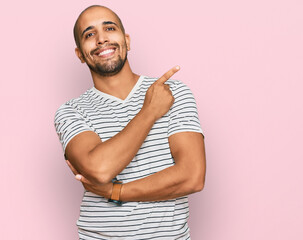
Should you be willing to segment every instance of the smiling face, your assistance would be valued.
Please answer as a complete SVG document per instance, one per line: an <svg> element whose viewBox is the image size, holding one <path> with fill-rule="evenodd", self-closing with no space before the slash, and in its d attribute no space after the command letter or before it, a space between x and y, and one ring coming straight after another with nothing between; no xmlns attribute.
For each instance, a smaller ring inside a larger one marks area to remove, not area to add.
<svg viewBox="0 0 303 240"><path fill-rule="evenodd" d="M78 46L76 49L76 53L82 63L86 62L89 67L93 72L103 76L111 76L117 74L123 67L127 59L127 51L130 50L129 45L129 35L124 34L124 29L116 15L109 9L102 7L92 7L83 12L78 19L75 27L77 36Z"/></svg>

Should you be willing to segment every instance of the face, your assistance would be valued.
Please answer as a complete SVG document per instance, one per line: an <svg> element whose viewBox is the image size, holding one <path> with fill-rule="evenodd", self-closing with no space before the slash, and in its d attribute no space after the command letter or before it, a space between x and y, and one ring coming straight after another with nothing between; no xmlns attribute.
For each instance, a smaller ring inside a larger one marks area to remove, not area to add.
<svg viewBox="0 0 303 240"><path fill-rule="evenodd" d="M77 55L83 63L86 62L89 67L93 72L103 76L111 76L117 74L122 69L127 58L127 51L130 50L129 45L129 36L123 32L117 18L109 9L97 7L89 9L81 15L78 21L78 32L80 47L75 49Z"/></svg>

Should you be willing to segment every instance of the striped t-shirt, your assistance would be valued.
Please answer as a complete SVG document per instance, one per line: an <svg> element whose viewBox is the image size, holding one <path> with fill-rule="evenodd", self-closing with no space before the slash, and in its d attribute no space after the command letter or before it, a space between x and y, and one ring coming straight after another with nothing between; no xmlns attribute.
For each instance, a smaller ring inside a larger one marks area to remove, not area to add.
<svg viewBox="0 0 303 240"><path fill-rule="evenodd" d="M85 190L80 210L80 216L77 222L78 230L80 239L119 239L132 240L155 239L191 239L187 222L189 213L187 196L171 200L146 202L125 202L120 206L110 202L106 199L91 192ZM102 92L93 87L77 98L71 100L60 106L55 115L55 127L64 151L69 141L76 135L84 131L93 131L99 135L103 142L109 139L121 131L138 113L142 107L147 89L158 79L141 76L126 99L122 100ZM165 81L170 87L175 100L169 111L162 117L155 122L144 142L134 158L129 164L116 178L124 183L143 178L174 165L174 160L170 151L168 137L175 133L188 131L202 133L194 97L190 89L183 82L176 80Z"/></svg>

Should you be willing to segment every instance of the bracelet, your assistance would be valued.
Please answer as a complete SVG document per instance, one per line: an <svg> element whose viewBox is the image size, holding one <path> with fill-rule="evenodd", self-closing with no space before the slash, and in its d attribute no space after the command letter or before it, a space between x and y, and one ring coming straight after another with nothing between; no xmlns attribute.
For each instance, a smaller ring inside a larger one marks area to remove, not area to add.
<svg viewBox="0 0 303 240"><path fill-rule="evenodd" d="M108 202L112 202L120 206L122 205L122 201L120 201L120 194L122 186L122 181L114 181L113 183L113 187L111 196L109 200L108 201Z"/></svg>

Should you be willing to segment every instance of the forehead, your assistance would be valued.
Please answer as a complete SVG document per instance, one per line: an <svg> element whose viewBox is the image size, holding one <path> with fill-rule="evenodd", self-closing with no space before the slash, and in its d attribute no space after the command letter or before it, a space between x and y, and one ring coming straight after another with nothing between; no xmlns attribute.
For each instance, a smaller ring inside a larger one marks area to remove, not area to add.
<svg viewBox="0 0 303 240"><path fill-rule="evenodd" d="M110 10L106 8L100 7L94 7L87 10L79 16L78 23L77 22L79 32L81 33L83 30L89 26L95 26L99 24L101 24L105 21L111 21L115 23L119 26L119 23L117 18L115 14Z"/></svg>

